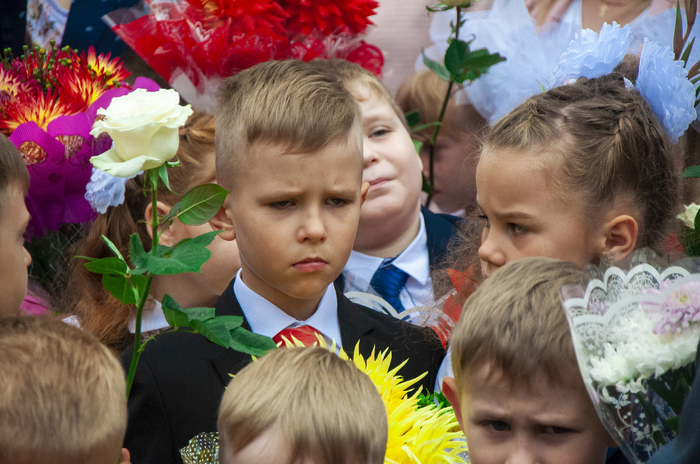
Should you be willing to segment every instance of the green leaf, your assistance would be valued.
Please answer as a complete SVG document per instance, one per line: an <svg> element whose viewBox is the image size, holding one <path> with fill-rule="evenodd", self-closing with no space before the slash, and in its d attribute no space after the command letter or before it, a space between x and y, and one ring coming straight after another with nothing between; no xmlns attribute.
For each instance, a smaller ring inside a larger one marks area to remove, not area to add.
<svg viewBox="0 0 700 464"><path fill-rule="evenodd" d="M686 10L686 27L687 25L685 40L689 37L690 31L692 30L697 14L697 0L690 0L688 7Z"/></svg>
<svg viewBox="0 0 700 464"><path fill-rule="evenodd" d="M690 166L684 170L683 175L683 177L688 178L700 178L700 165L693 165L695 166Z"/></svg>
<svg viewBox="0 0 700 464"><path fill-rule="evenodd" d="M414 145L414 147L417 153L420 155L421 150L424 143L424 142L417 140L412 139L412 141Z"/></svg>
<svg viewBox="0 0 700 464"><path fill-rule="evenodd" d="M679 0L677 0L675 23L673 41L673 48L676 60L678 60L681 54L684 42L682 32L682 26L681 22L682 20L681 13L680 4Z"/></svg>
<svg viewBox="0 0 700 464"><path fill-rule="evenodd" d="M262 356L269 351L278 348L271 338L251 332L241 327L231 330L231 341L230 348L240 352L255 356Z"/></svg>
<svg viewBox="0 0 700 464"><path fill-rule="evenodd" d="M422 191L430 195L434 192L434 188L431 186L428 180L424 174L422 174Z"/></svg>
<svg viewBox="0 0 700 464"><path fill-rule="evenodd" d="M694 37L684 51L682 56L681 57L681 61L683 61L685 67L685 63L687 63L688 59L693 47L695 39L695 37Z"/></svg>
<svg viewBox="0 0 700 464"><path fill-rule="evenodd" d="M425 129L430 127L441 126L442 122L437 121L425 124L416 127L412 129L412 132L417 132Z"/></svg>
<svg viewBox="0 0 700 464"><path fill-rule="evenodd" d="M181 306L170 295L166 294L163 299L162 304L162 309L167 322L170 326L175 328L182 327L190 327L188 315L183 310Z"/></svg>
<svg viewBox="0 0 700 464"><path fill-rule="evenodd" d="M419 110L413 110L413 111L406 113L405 116L408 126L411 128L416 125L420 123L420 117Z"/></svg>
<svg viewBox="0 0 700 464"><path fill-rule="evenodd" d="M464 72L464 65L465 61L470 54L469 45L465 42L461 40L453 40L446 51L444 60L445 66L452 76L454 78L458 76Z"/></svg>
<svg viewBox="0 0 700 464"><path fill-rule="evenodd" d="M445 66L427 57L424 48L422 52L423 58L423 62L427 67L438 75L442 79L449 82L451 77L450 73Z"/></svg>
<svg viewBox="0 0 700 464"><path fill-rule="evenodd" d="M169 168L180 166L180 162L179 159L175 158L175 161L169 161L164 164Z"/></svg>
<svg viewBox="0 0 700 464"><path fill-rule="evenodd" d="M129 279L131 283L135 299L135 303L133 304L138 304L139 300L145 296L146 297L149 295L145 295L148 278L146 276L136 275L130 275Z"/></svg>
<svg viewBox="0 0 700 464"><path fill-rule="evenodd" d="M225 323L221 322L215 318L206 322L198 321L191 321L191 328L204 336L212 342L224 347L229 348L231 341L231 334L226 328Z"/></svg>
<svg viewBox="0 0 700 464"><path fill-rule="evenodd" d="M102 278L102 282L105 289L106 289L123 304L136 304L136 298L129 279L122 275L116 275L104 274Z"/></svg>
<svg viewBox="0 0 700 464"><path fill-rule="evenodd" d="M180 202L177 202L170 210L167 215L160 219L160 225L164 225L170 221L180 212L181 204Z"/></svg>
<svg viewBox="0 0 700 464"><path fill-rule="evenodd" d="M148 269L148 265L150 257L149 253L146 252L144 248L138 233L135 233L130 236L129 245L129 256L135 268L131 273L137 274L141 274Z"/></svg>
<svg viewBox="0 0 700 464"><path fill-rule="evenodd" d="M167 166L164 164L158 167L158 175L160 179L168 190L172 193L177 194L177 193L172 190L170 186L169 181L167 170Z"/></svg>
<svg viewBox="0 0 700 464"><path fill-rule="evenodd" d="M166 252L164 257L159 256L159 252L155 255L151 254L148 264L148 270L152 273L158 275L171 275L188 272L200 272L202 265L211 257L211 252L206 248L221 231L212 231L191 239L184 239Z"/></svg>
<svg viewBox="0 0 700 464"><path fill-rule="evenodd" d="M128 268L127 263L117 257L107 257L109 258L100 259L85 263L85 266L88 271L99 274L111 274L126 275Z"/></svg>
<svg viewBox="0 0 700 464"><path fill-rule="evenodd" d="M478 49L472 51L463 58L462 65L464 72L455 78L455 82L460 84L468 80L474 80L487 72L489 68L506 60L499 53L493 54L489 53L487 49Z"/></svg>
<svg viewBox="0 0 700 464"><path fill-rule="evenodd" d="M229 331L233 330L239 327L243 324L244 318L241 316L217 316L216 319L223 322Z"/></svg>
<svg viewBox="0 0 700 464"><path fill-rule="evenodd" d="M214 184L204 184L196 187L185 194L180 202L180 209L178 217L182 223L189 225L200 225L205 223L211 219L220 209L223 205L229 191L218 185Z"/></svg>
<svg viewBox="0 0 700 464"><path fill-rule="evenodd" d="M124 262L124 259L121 253L110 239L103 235L102 234L102 238L105 242L110 250L120 259Z"/></svg>
<svg viewBox="0 0 700 464"><path fill-rule="evenodd" d="M674 416L667 419L666 418L666 423L669 427L672 430L677 433L678 432L679 424L679 420L680 416Z"/></svg>

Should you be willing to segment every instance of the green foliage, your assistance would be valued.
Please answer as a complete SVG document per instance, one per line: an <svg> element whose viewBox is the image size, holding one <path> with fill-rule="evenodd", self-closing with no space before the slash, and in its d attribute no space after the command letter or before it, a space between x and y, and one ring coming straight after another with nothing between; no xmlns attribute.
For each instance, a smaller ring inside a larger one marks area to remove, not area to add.
<svg viewBox="0 0 700 464"><path fill-rule="evenodd" d="M470 50L469 43L459 40L453 40L450 44L445 55L445 67L449 72L454 82L461 84L468 80L472 81L478 78L483 74L487 72L490 67L506 60L499 53L491 54L485 49Z"/></svg>
<svg viewBox="0 0 700 464"><path fill-rule="evenodd" d="M110 257L102 259L95 259L87 258L92 260L85 264L86 269L91 272L101 274L115 274L125 276L128 270L128 267L125 261L116 257Z"/></svg>
<svg viewBox="0 0 700 464"><path fill-rule="evenodd" d="M213 308L197 308L183 309L170 295L165 295L162 304L164 314L169 324L176 328L187 328L201 334L214 343L224 347L229 348L255 356L262 356L269 350L277 348L275 343L269 338L249 331L241 327L244 317L236 316L223 316L215 317L215 312Z"/></svg>
<svg viewBox="0 0 700 464"><path fill-rule="evenodd" d="M420 115L418 110L414 110L405 114L405 117L408 125L413 131L413 127L419 124L420 120Z"/></svg>
<svg viewBox="0 0 700 464"><path fill-rule="evenodd" d="M195 187L186 194L179 203L179 211L177 214L178 219L185 224L190 225L200 225L205 223L211 219L220 209L223 205L229 191L218 185L214 184L206 184Z"/></svg>
<svg viewBox="0 0 700 464"><path fill-rule="evenodd" d="M437 406L438 409L442 409L450 407L451 405L442 392L435 392L429 393L421 392L418 397L419 399L417 406L419 408L431 406Z"/></svg>
<svg viewBox="0 0 700 464"><path fill-rule="evenodd" d="M148 258L147 265L148 271L155 275L171 275L189 272L201 272L201 266L211 257L211 252L206 248L221 231L212 231L190 239L184 239L179 242L173 247L160 246L155 254L148 254Z"/></svg>
<svg viewBox="0 0 700 464"><path fill-rule="evenodd" d="M427 57L424 49L422 53L423 57L423 62L427 67L438 75L442 79L449 82L451 78L451 74L445 66Z"/></svg>
<svg viewBox="0 0 700 464"><path fill-rule="evenodd" d="M700 165L693 165L695 166L690 166L684 170L683 175L683 177L688 178L700 178Z"/></svg>

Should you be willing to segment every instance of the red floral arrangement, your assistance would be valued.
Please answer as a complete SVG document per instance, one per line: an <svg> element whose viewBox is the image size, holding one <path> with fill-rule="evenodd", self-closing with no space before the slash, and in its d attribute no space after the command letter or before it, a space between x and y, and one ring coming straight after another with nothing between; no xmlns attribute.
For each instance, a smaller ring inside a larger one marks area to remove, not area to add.
<svg viewBox="0 0 700 464"><path fill-rule="evenodd" d="M28 237L43 235L48 230L57 230L62 223L79 223L94 220L95 214L84 197L86 185L92 173L89 158L106 150L112 142L107 138L95 139L89 135L98 108L107 107L112 98L126 94L132 90L121 83L130 74L117 59L110 59L110 55L97 55L92 47L86 52L79 52L68 47L55 48L53 41L49 49L24 48L24 55L13 57L8 48L0 59L0 131L15 144L28 166L31 180L26 203L32 218L27 230ZM154 82L142 80L136 86L157 87Z"/></svg>
<svg viewBox="0 0 700 464"><path fill-rule="evenodd" d="M446 269L449 276L455 289L445 300L442 313L436 324L431 326L438 335L443 345L446 346L447 341L453 330L461 314L466 299L476 290L476 283L473 270L473 264L465 271L460 271L453 269Z"/></svg>
<svg viewBox="0 0 700 464"><path fill-rule="evenodd" d="M198 110L213 111L215 90L220 80L259 63L274 59L299 59L307 61L317 58L344 58L357 63L379 76L384 63L383 54L376 46L366 43L358 37L371 23L369 19L379 4L374 0L143 0L140 4L128 10L119 10L106 16L105 20L120 37L189 102Z"/></svg>

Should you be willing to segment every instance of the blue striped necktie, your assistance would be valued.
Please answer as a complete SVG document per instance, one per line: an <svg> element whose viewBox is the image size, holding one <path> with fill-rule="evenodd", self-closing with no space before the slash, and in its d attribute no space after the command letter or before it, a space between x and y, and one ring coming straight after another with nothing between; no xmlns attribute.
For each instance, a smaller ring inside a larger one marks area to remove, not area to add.
<svg viewBox="0 0 700 464"><path fill-rule="evenodd" d="M403 271L392 264L394 258L386 258L372 277L370 284L381 297L384 298L399 314L406 309L401 302L399 296L407 281L409 276Z"/></svg>

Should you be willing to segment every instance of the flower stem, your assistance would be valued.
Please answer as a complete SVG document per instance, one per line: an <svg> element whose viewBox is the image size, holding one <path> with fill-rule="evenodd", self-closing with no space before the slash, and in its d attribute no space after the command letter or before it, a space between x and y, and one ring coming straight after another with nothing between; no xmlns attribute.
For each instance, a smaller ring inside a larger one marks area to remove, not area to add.
<svg viewBox="0 0 700 464"><path fill-rule="evenodd" d="M659 419L658 415L654 412L651 406L646 401L641 393L637 392L635 396L645 413L649 419L650 430L654 430L653 429L654 424L659 425ZM658 430L652 432L652 438L657 446L662 447L666 442L662 433Z"/></svg>
<svg viewBox="0 0 700 464"><path fill-rule="evenodd" d="M128 401L134 377L139 358L143 350L141 339L141 327L143 310L147 299L150 294L150 290L153 278L153 274L148 271L147 276L146 284L142 294L140 294L137 309L134 338L134 346L129 371L127 376L126 395ZM155 253L159 242L158 230L159 220L157 210L157 186L151 184L152 223L152 244L151 253Z"/></svg>
<svg viewBox="0 0 700 464"><path fill-rule="evenodd" d="M429 181L430 191L426 200L426 207L429 207L431 203L434 191L434 165L435 147L444 116L451 96L454 83L454 78L451 75L445 97L439 114L438 121L439 123L435 127L432 137L429 142ZM457 17L454 40L459 40L459 32L461 20L461 9L459 6L455 8Z"/></svg>

